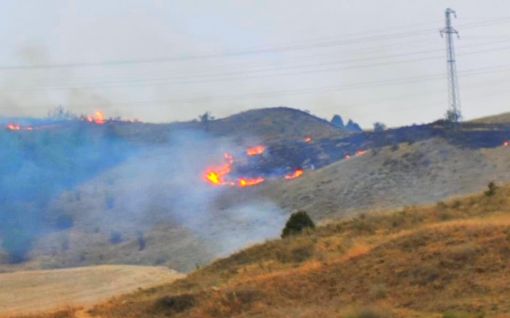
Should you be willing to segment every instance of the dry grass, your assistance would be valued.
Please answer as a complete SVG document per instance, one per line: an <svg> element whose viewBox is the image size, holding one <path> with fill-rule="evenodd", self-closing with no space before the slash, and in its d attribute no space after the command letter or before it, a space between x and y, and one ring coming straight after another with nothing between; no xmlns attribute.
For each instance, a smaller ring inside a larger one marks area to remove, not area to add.
<svg viewBox="0 0 510 318"><path fill-rule="evenodd" d="M510 123L510 113L502 113L502 114L491 116L484 117L473 120L471 121L476 123L495 124L505 124Z"/></svg>
<svg viewBox="0 0 510 318"><path fill-rule="evenodd" d="M506 183L510 182L509 147L501 147L482 149L461 148L451 144L440 138L433 138L411 144L400 144L399 149L394 151L388 146L376 152L372 150L365 156L337 162L315 171L307 171L305 177L286 184L271 184L261 188L261 192L282 207L290 211L297 210L306 210L316 221L353 215L372 210L393 210L404 206L430 204L454 196L462 196L481 191L491 181Z"/></svg>
<svg viewBox="0 0 510 318"><path fill-rule="evenodd" d="M120 294L132 292L138 289L171 282L183 276L169 269L158 267L124 266L97 266L57 270L19 272L0 274L0 317L8 316L16 314L53 310L57 311L47 317L64 317L71 316L75 312L71 307L92 305Z"/></svg>
<svg viewBox="0 0 510 318"><path fill-rule="evenodd" d="M99 317L195 317L206 318L243 317L383 317L503 317L510 313L510 236L510 186L497 189L495 196L475 195L423 207L411 207L394 212L355 218L323 226L302 235L255 246L213 263L172 284L136 293L98 306L90 313Z"/></svg>

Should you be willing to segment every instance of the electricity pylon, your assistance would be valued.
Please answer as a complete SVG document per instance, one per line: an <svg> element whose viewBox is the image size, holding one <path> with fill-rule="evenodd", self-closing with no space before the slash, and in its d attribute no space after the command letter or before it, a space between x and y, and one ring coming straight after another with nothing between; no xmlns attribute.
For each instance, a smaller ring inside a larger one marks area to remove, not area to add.
<svg viewBox="0 0 510 318"><path fill-rule="evenodd" d="M454 45L454 34L459 38L459 33L452 25L452 16L456 18L456 13L452 8L447 8L445 12L446 25L445 28L440 31L441 36L446 38L447 54L447 65L448 87L448 104L447 119L453 122L459 122L462 117L460 107L460 102L458 80L457 75L455 54Z"/></svg>

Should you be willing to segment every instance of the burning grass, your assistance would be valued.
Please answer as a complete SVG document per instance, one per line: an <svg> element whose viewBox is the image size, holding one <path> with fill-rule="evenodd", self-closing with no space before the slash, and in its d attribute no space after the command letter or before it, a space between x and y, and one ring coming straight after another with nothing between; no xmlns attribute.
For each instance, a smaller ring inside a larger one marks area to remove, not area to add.
<svg viewBox="0 0 510 318"><path fill-rule="evenodd" d="M104 113L98 111L91 115L87 116L86 119L89 123L93 123L97 125L103 125L106 123L106 119Z"/></svg>
<svg viewBox="0 0 510 318"><path fill-rule="evenodd" d="M257 146L251 147L246 150L246 154L251 157L256 156L262 155L266 151L266 147L263 145L259 145Z"/></svg>
<svg viewBox="0 0 510 318"><path fill-rule="evenodd" d="M304 174L304 170L302 168L298 168L288 174L282 176L272 173L268 176L264 175L250 177L244 176L238 176L235 172L235 166L236 160L231 153L224 153L224 163L222 164L211 166L206 168L203 174L203 180L207 183L213 186L225 186L245 188L259 185L265 182L269 179L283 178L285 180L291 180L299 178ZM266 152L266 146L262 145L246 148L245 157L240 160L246 160L247 158L251 158L261 156Z"/></svg>
<svg viewBox="0 0 510 318"><path fill-rule="evenodd" d="M5 127L6 130L10 132L32 131L37 130L45 130L62 126L62 120L58 120L49 124L45 123L46 124L23 125L19 123L12 122L7 124ZM88 123L100 126L104 125L110 120L105 117L104 112L97 111L92 115L84 116L82 115L79 119L84 121ZM71 119L78 119L77 115L76 117L71 117L63 121L68 121ZM128 122L133 122L132 120Z"/></svg>

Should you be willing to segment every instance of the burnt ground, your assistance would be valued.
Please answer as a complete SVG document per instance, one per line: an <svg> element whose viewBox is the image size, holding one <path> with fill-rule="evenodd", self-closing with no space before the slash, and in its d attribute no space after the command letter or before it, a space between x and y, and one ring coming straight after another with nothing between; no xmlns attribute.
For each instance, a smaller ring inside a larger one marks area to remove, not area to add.
<svg viewBox="0 0 510 318"><path fill-rule="evenodd" d="M457 127L451 127L447 123L439 121L431 124L409 126L386 130L381 132L364 132L350 135L346 137L335 137L318 139L308 143L304 140L294 140L275 143L268 146L267 153L261 156L247 159L244 164L236 167L236 172L243 175L254 176L262 175L267 177L284 175L297 168L312 169L318 169L343 159L347 156L353 156L360 151L372 150L376 152L383 147L396 147L403 143L411 144L436 138L444 140L451 145L460 148L475 149L500 147L510 139L510 124L493 124L465 123Z"/></svg>

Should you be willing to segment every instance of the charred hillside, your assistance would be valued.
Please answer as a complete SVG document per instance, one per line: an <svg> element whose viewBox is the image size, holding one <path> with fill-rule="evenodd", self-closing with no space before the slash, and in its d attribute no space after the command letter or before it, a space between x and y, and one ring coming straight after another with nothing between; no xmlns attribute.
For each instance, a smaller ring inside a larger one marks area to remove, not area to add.
<svg viewBox="0 0 510 318"><path fill-rule="evenodd" d="M283 108L275 108L247 112L224 119L201 122L154 124L109 120L100 125L82 120L36 123L25 122L19 130L4 130L0 132L3 168L1 190L9 197L1 201L2 230L0 259L3 269L75 266L116 263L167 265L182 271L190 271L198 264L205 264L219 255L226 255L247 245L278 235L288 213L296 209L305 209L318 220L334 218L373 209L382 209L442 200L447 197L479 190L492 180L510 180L507 140L510 135L508 124L467 123L453 129L443 122L348 134L327 122L300 111ZM211 184L203 178L206 171L217 172L218 167L224 170L220 184ZM263 150L251 155L247 150L254 146ZM228 152L232 161L225 161L224 154Z"/></svg>
<svg viewBox="0 0 510 318"><path fill-rule="evenodd" d="M411 145L415 143L435 139L442 140L454 147L471 149L494 148L504 146L510 139L510 124L500 124L466 123L459 127L453 128L446 122L439 121L434 123L395 128L377 132L371 131L350 134L346 136L335 136L324 138L316 138L312 133L309 139L288 139L282 142L270 143L268 147L269 156L263 156L254 166L264 171L272 171L278 167L286 167L290 170L297 167L312 169L318 169L338 161L365 154L369 150L376 152L380 149L387 147L397 148L402 144ZM250 166L244 169L249 170Z"/></svg>

